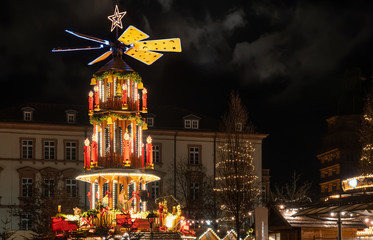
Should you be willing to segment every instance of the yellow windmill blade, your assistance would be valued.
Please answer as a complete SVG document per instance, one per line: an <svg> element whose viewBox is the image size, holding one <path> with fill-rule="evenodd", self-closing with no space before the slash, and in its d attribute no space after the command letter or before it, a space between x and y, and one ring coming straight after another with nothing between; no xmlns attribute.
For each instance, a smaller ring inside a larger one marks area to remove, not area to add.
<svg viewBox="0 0 373 240"><path fill-rule="evenodd" d="M118 39L118 40L126 45L130 45L130 44L135 42L140 41L149 37L147 34L138 29L133 26L129 26Z"/></svg>
<svg viewBox="0 0 373 240"><path fill-rule="evenodd" d="M161 57L163 54L158 53L144 50L137 50L133 48L131 48L125 52L128 55L148 65L150 65Z"/></svg>
<svg viewBox="0 0 373 240"><path fill-rule="evenodd" d="M112 54L112 51L108 51L106 52L94 60L87 65L91 65L95 63L96 63L105 59L111 54Z"/></svg>
<svg viewBox="0 0 373 240"><path fill-rule="evenodd" d="M169 39L163 39L146 41L136 42L133 43L134 47L132 48L139 50L147 50L158 51L177 52L181 52L181 42L179 38L173 38Z"/></svg>

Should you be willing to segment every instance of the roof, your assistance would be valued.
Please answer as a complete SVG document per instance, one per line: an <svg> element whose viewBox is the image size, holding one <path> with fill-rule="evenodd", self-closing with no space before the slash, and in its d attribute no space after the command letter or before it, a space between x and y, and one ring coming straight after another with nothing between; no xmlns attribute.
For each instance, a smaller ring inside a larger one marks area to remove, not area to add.
<svg viewBox="0 0 373 240"><path fill-rule="evenodd" d="M51 124L74 125L78 125L89 126L88 107L79 105L58 104L44 103L25 103L0 110L0 122L21 122L30 124L35 123ZM67 123L66 113L76 112L76 124ZM29 111L27 110L32 110L32 121L24 121L23 116L23 110Z"/></svg>
<svg viewBox="0 0 373 240"><path fill-rule="evenodd" d="M290 207L282 209L278 209L275 207L271 207L272 215L278 215L276 220L274 217L270 223L273 228L305 227L337 227L338 213L344 227L349 228L365 228L367 227L363 220L364 216L373 216L373 196L360 196L358 197L351 197L343 199L335 199L306 206L296 207Z"/></svg>
<svg viewBox="0 0 373 240"><path fill-rule="evenodd" d="M328 218L330 219L325 218L321 219L314 216L309 216L293 214L292 210L283 210L273 209L272 208L273 212L277 212L280 216L279 215L275 221L273 218L273 214L270 213L269 224L270 229L273 230L284 229L312 227L323 228L337 228L337 219L333 218ZM354 217L349 217L351 218L346 218L342 219L343 227L348 228L366 228L366 226L361 220Z"/></svg>
<svg viewBox="0 0 373 240"><path fill-rule="evenodd" d="M134 71L128 64L124 62L121 56L117 55L118 56L113 56L113 58L107 63L99 69L96 73L97 74L98 74L111 70L123 72L134 72Z"/></svg>

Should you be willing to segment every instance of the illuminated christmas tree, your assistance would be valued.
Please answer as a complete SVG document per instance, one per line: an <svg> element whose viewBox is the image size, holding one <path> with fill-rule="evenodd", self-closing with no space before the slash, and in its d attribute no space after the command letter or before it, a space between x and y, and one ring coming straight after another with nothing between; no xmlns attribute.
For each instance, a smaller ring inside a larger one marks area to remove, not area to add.
<svg viewBox="0 0 373 240"><path fill-rule="evenodd" d="M223 220L230 222L235 228L238 234L241 227L249 218L252 211L259 201L261 191L259 185L253 160L254 149L252 145L248 140L249 135L253 130L252 125L248 123L248 117L246 109L241 105L241 100L237 94L233 93L231 95L229 112L223 119L223 129L226 135L219 148L219 157L216 165L217 173L215 180L215 186L214 190L218 201L224 214Z"/></svg>

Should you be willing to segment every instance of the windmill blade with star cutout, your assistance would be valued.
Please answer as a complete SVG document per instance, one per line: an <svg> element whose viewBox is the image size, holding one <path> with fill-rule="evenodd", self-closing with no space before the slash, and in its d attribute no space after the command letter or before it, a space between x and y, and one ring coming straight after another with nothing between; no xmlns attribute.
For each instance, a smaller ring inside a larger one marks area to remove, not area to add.
<svg viewBox="0 0 373 240"><path fill-rule="evenodd" d="M158 40L140 41L150 37L145 33L133 26L129 26L122 34L118 39L119 40L115 43L109 41L83 34L67 30L66 32L83 39L96 42L102 44L98 46L89 46L77 48L56 48L51 51L54 52L63 52L67 51L88 50L101 49L106 47L110 47L110 50L106 52L88 64L91 65L106 59L108 57L116 50L122 50L125 54L134 58L148 65L150 65L160 58L163 54L154 51L169 52L181 52L181 42L179 38L163 39Z"/></svg>
<svg viewBox="0 0 373 240"><path fill-rule="evenodd" d="M177 52L181 52L181 42L179 38L165 39L145 41L140 41L149 37L146 33L145 33L138 29L133 26L129 26L117 40L121 42L126 45L130 45L130 48L124 52L126 54L148 65L152 64L154 62L164 55L153 51Z"/></svg>

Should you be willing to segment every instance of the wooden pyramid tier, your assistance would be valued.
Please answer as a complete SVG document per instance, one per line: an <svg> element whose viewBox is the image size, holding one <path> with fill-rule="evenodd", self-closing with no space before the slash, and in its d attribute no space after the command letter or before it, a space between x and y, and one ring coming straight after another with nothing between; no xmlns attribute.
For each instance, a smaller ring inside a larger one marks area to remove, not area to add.
<svg viewBox="0 0 373 240"><path fill-rule="evenodd" d="M146 136L146 144L144 141L143 130L148 129L144 120L141 114L147 112L147 91L143 86L140 76L129 67L122 59L120 54L116 54L111 61L110 61L94 74L91 83L93 89L89 94L89 114L91 123L93 126L92 140L86 139L84 153L85 151L85 170L108 168L120 168L153 169L152 154L152 141L150 136Z"/></svg>
<svg viewBox="0 0 373 240"><path fill-rule="evenodd" d="M153 169L153 163L152 140L150 136L144 136L142 132L148 128L141 114L147 112L147 92L144 88L140 76L123 61L120 54L115 54L111 60L92 76L91 83L93 89L89 94L89 111L90 121L93 126L92 139L85 139L84 155L84 165L85 173L78 176L76 179L90 183L90 197L91 209L101 205L114 209L120 204L124 205L118 209L132 210L134 212L146 212L146 199L141 199L141 193L146 193L146 184L160 179Z"/></svg>
<svg viewBox="0 0 373 240"><path fill-rule="evenodd" d="M133 208L133 212L141 212L146 211L147 193L146 184L152 182L160 180L160 178L154 170L150 169L145 170L135 169L126 169L109 168L100 170L94 169L84 174L79 175L76 179L90 183L90 190L89 199L91 208L95 208L98 206L108 207L111 209L119 209L123 211L128 211Z"/></svg>

